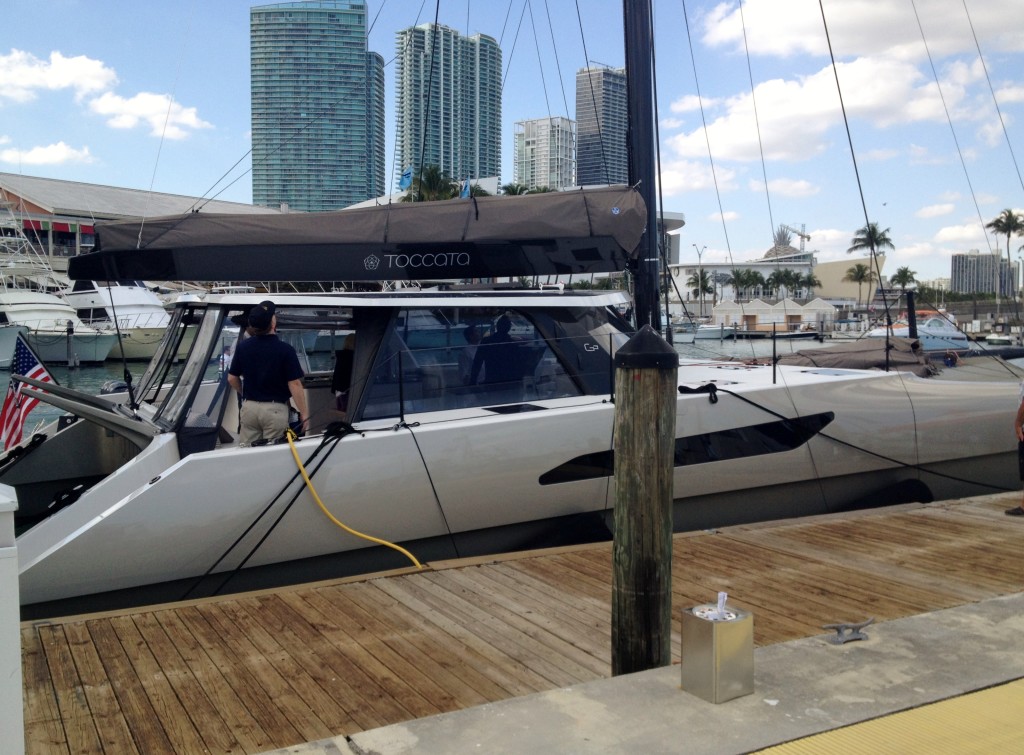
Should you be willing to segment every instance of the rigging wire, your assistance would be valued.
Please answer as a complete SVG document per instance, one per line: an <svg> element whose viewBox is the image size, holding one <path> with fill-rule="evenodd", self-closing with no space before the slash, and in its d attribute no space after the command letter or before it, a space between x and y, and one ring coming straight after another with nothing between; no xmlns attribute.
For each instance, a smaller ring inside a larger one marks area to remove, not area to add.
<svg viewBox="0 0 1024 755"><path fill-rule="evenodd" d="M855 176L865 222L865 234L870 230L871 224L865 199L847 114L828 25L822 0L818 0L824 31L837 90ZM881 281L881 267L878 261L878 252L875 246L875 239L869 238L871 258L878 280ZM882 292L883 305L888 322L891 326L890 303L883 287ZM888 330L886 334L887 351L890 336Z"/></svg>
<svg viewBox="0 0 1024 755"><path fill-rule="evenodd" d="M926 53L946 119L949 126L951 135L972 199L986 243L991 255L992 251L991 241L988 234L988 228L984 220L957 135L932 55L926 37L917 7L916 0L910 0L923 45ZM997 306L1000 297L1001 281L996 286L996 296ZM998 259L998 248L996 248L997 262L996 266L997 276L1001 263ZM1008 246L1007 251L1008 262L1012 269L1012 261L1010 257L1010 250ZM1003 360L999 360L996 354L990 355L1002 364L1007 365ZM1016 307L1016 298L1013 299ZM981 54L979 46L979 59Z"/></svg>
<svg viewBox="0 0 1024 755"><path fill-rule="evenodd" d="M608 179L609 169L605 151L601 120L598 116L597 105L591 66L582 22L582 16L579 5L579 0L575 0L577 19L586 67L589 90L593 115L596 124L601 157L601 164L604 171L605 183L609 183ZM577 113L577 120L581 115ZM579 168L577 163L577 177Z"/></svg>
<svg viewBox="0 0 1024 755"><path fill-rule="evenodd" d="M530 0L527 0L524 8L529 10L529 19L535 45L539 72L541 81L546 112L551 113L551 109L548 94L544 69L536 27L535 21ZM508 69L505 70L507 75Z"/></svg>
<svg viewBox="0 0 1024 755"><path fill-rule="evenodd" d="M549 33L551 37L552 47L556 67L557 77L562 95L563 103L565 110L566 118L570 120L570 112L567 100L564 83L564 79L561 73L560 61L558 54L558 47L555 41L553 24L552 22L548 0L544 0L544 6L547 19Z"/></svg>
<svg viewBox="0 0 1024 755"><path fill-rule="evenodd" d="M989 74L988 68L985 62L970 14L968 10L966 0L963 0L964 11L965 11L978 54L979 60L985 73L985 77L991 94L1004 136L1006 140L1013 164L1020 183L1023 191L1024 189L1024 178L1021 177L1021 172L1017 162L1007 130Z"/></svg>
<svg viewBox="0 0 1024 755"><path fill-rule="evenodd" d="M704 102L701 92L696 66L693 42L685 0L682 0L683 15L695 84L697 95L698 106L701 114L702 129L704 133L710 168L726 246L728 262L734 273L729 281L734 287L738 301L741 295L741 289L739 283L738 268L734 259L727 227L726 216L722 202L721 189L718 181L717 172L710 143L710 138ZM751 355L754 355L754 347L751 342ZM699 288L702 282L698 282ZM743 311L741 303L741 315Z"/></svg>
<svg viewBox="0 0 1024 755"><path fill-rule="evenodd" d="M756 89L752 72L751 59L744 14L743 10L745 3L741 0L739 7L748 77L750 87L756 131L758 140L759 153L766 199L767 211L769 216L771 236L773 240L773 253L776 247L774 242L776 227L773 214L765 157L756 96ZM776 284L780 290L783 286L779 283L783 269L779 257L775 255ZM789 298L788 286L786 286L787 296L782 299L782 312L787 324L789 320L786 303ZM813 275L813 266L810 267ZM741 315L743 310L741 303Z"/></svg>

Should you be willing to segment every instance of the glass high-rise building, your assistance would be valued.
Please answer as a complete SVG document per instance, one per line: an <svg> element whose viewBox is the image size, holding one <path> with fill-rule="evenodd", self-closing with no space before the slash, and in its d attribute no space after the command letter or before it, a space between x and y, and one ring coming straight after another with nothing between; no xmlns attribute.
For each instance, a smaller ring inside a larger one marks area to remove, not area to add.
<svg viewBox="0 0 1024 755"><path fill-rule="evenodd" d="M493 38L480 34L465 38L454 30L441 25L425 24L396 33L396 127L398 172L411 167L415 176L421 165L435 165L455 180L500 176L501 143L501 50Z"/></svg>
<svg viewBox="0 0 1024 755"><path fill-rule="evenodd" d="M624 68L602 68L578 69L576 80L576 109L577 131L576 172L577 184L582 186L623 183L628 183L627 126L628 119L627 106L626 72Z"/></svg>
<svg viewBox="0 0 1024 755"><path fill-rule="evenodd" d="M382 57L367 50L366 4L361 0L313 0L256 6L250 9L253 204L275 207L284 204L295 210L322 211L337 209L383 194L385 161L384 126L384 78Z"/></svg>
<svg viewBox="0 0 1024 755"><path fill-rule="evenodd" d="M575 135L575 123L566 117L553 116L545 118L515 122L514 142L515 146L514 182L532 189L543 187L557 189L573 186L575 182L574 159Z"/></svg>

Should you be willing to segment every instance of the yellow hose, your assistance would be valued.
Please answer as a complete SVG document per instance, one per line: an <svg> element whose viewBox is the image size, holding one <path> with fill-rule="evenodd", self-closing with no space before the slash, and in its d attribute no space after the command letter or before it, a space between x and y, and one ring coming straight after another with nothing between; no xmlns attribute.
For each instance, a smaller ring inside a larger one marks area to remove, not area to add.
<svg viewBox="0 0 1024 755"><path fill-rule="evenodd" d="M324 513L332 522L345 531L355 536L393 549L401 553L411 560L416 567L422 569L423 565L407 550L398 545L354 530L340 521L326 508L315 489L299 456L294 441L297 436L290 428L287 432L287 437L290 448L298 468L308 488L317 504Z"/></svg>

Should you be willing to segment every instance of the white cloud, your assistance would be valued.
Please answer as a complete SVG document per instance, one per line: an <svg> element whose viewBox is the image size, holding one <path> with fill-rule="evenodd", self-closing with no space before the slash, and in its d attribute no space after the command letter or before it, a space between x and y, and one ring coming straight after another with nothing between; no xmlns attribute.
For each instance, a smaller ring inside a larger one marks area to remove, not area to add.
<svg viewBox="0 0 1024 755"><path fill-rule="evenodd" d="M39 91L74 90L76 100L92 92L105 91L117 83L116 73L100 61L83 56L65 57L59 52L52 52L48 61L39 59L27 52L13 49L9 55L0 55L0 97L19 102L31 101L37 97Z"/></svg>
<svg viewBox="0 0 1024 755"><path fill-rule="evenodd" d="M738 220L740 216L738 212L734 211L726 211L722 213L712 213L708 218L708 220L719 222L723 221L728 222Z"/></svg>
<svg viewBox="0 0 1024 755"><path fill-rule="evenodd" d="M769 180L768 185L770 195L774 195L790 197L807 197L817 195L820 191L820 187L816 186L808 181L800 179L781 178ZM752 180L747 184L751 191L764 192L764 182L759 180Z"/></svg>
<svg viewBox="0 0 1024 755"><path fill-rule="evenodd" d="M684 192L699 191L714 191L716 184L715 177L720 191L729 191L737 188L735 171L718 167L713 175L709 164L696 161L674 160L663 161L660 179L661 190L668 196L674 196Z"/></svg>
<svg viewBox="0 0 1024 755"><path fill-rule="evenodd" d="M86 164L94 161L88 147L74 149L62 141L48 146L36 147L26 150L10 149L0 150L0 162L11 164L32 165L57 165L73 163L81 163Z"/></svg>
<svg viewBox="0 0 1024 755"><path fill-rule="evenodd" d="M861 159L873 161L884 161L892 159L899 156L900 152L897 150L889 148L877 148L864 151Z"/></svg>
<svg viewBox="0 0 1024 755"><path fill-rule="evenodd" d="M922 207L914 213L917 218L933 218L938 217L952 213L955 209L955 205L951 203L943 203Z"/></svg>
<svg viewBox="0 0 1024 755"><path fill-rule="evenodd" d="M670 110L674 113L680 113L695 112L700 110L702 103L705 110L709 109L718 105L720 101L704 97L698 98L698 96L688 94L674 101L670 105Z"/></svg>
<svg viewBox="0 0 1024 755"><path fill-rule="evenodd" d="M164 136L169 139L183 139L189 135L190 130L208 128L212 126L198 117L196 107L185 108L176 102L172 102L168 95L143 92L127 99L108 92L90 101L89 106L92 111L107 117L107 122L111 127L121 129L131 129L143 123L149 126L150 134L154 136Z"/></svg>
<svg viewBox="0 0 1024 755"><path fill-rule="evenodd" d="M970 248L987 249L985 241L985 235L979 223L947 226L940 229L934 236L935 242L956 244L966 249Z"/></svg>
<svg viewBox="0 0 1024 755"><path fill-rule="evenodd" d="M887 2L880 0L851 0L825 4L824 16L817 0L787 0L783 13L777 0L745 0L740 8L736 2L720 3L703 20L703 42L709 45L727 47L743 55L746 45L753 55L768 55L786 58L806 54L827 56L826 22L834 53L841 58L882 54L897 59L924 60L926 52L915 14L920 17L931 55L975 54L972 36L963 32L967 23L963 5L945 0L917 0L915 4ZM1024 51L1024 39L998 3L975 3L970 10L971 25L989 50Z"/></svg>

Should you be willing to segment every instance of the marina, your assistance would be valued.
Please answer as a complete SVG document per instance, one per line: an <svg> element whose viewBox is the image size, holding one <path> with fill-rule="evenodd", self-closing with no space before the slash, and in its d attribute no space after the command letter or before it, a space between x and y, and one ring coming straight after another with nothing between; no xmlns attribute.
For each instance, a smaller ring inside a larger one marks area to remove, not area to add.
<svg viewBox="0 0 1024 755"><path fill-rule="evenodd" d="M742 526L674 536L673 613L727 590L731 604L753 613L757 661L755 694L716 707L678 689L678 666L610 679L609 652L611 546L607 543L465 561L432 563L427 568L116 613L22 623L26 742L28 753L222 752L252 753L325 740L294 752L348 752L346 740L381 753L465 751L474 742L487 741L494 752L515 751L517 745L569 742L580 752L612 752L642 741L654 751L675 749L671 736L692 742L694 752L744 752L916 705L969 690L975 672L984 671L985 687L1023 675L1017 652L1000 656L999 646L1019 636L1019 623L980 629L964 617L942 625L942 612L983 605L1022 590L1024 564L1017 558L1021 533L1002 511L1020 499L1017 492L958 500ZM914 674L927 674L951 642L959 654L988 652L1005 660L952 671L915 687ZM875 619L867 641L828 650L823 625ZM556 701L574 692L582 700L600 696L608 709L587 731L566 724L580 715ZM871 665L871 653L886 653L888 625L921 618L896 645L892 676ZM654 706L623 730L607 728L617 706L632 712L640 700ZM793 710L791 698L812 690L823 695L817 717ZM416 719L458 711L471 718L449 719ZM532 711L533 726L525 725L516 710ZM781 697L776 717L764 696ZM949 640L940 640L939 625L953 627ZM673 632L673 658L679 660L680 637ZM551 712L570 718L548 727ZM405 722L422 729L380 729ZM562 695L553 702L532 693ZM1002 612L993 621L1016 621Z"/></svg>

